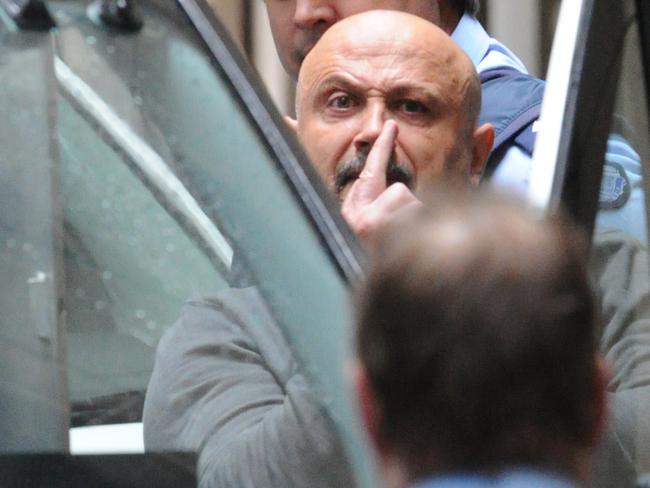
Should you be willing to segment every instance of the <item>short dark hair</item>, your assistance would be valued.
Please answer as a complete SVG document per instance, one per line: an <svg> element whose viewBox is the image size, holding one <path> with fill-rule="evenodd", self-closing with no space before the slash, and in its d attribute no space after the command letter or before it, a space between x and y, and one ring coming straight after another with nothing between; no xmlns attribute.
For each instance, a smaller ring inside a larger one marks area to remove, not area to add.
<svg viewBox="0 0 650 488"><path fill-rule="evenodd" d="M457 11L459 15L463 15L464 13L468 13L475 16L479 9L479 0L453 0L453 5Z"/></svg>
<svg viewBox="0 0 650 488"><path fill-rule="evenodd" d="M494 471L513 465L542 466L572 474L576 450L587 446L595 423L594 407L597 349L595 299L587 273L585 239L559 216L533 221L525 210L492 196L446 196L421 213L385 231L371 255L369 273L358 294L357 353L375 395L380 410L379 437L389 446L413 478L437 472L464 469Z"/></svg>

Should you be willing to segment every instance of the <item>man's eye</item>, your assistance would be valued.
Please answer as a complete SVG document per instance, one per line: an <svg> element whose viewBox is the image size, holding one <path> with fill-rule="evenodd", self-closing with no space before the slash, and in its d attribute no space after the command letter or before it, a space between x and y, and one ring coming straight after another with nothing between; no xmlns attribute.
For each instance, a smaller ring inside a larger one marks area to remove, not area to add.
<svg viewBox="0 0 650 488"><path fill-rule="evenodd" d="M328 103L328 106L332 107L336 109L347 109L353 107L355 103L352 97L348 95L339 95L331 98Z"/></svg>
<svg viewBox="0 0 650 488"><path fill-rule="evenodd" d="M420 102L413 100L403 100L398 103L398 107L405 112L413 114L423 114L429 112L428 108Z"/></svg>

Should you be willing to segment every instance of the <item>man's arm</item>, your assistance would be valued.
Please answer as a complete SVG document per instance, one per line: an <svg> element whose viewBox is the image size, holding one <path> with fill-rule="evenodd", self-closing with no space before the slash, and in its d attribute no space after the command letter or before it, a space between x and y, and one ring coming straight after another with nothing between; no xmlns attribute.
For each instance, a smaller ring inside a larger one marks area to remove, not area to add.
<svg viewBox="0 0 650 488"><path fill-rule="evenodd" d="M145 444L148 450L199 450L198 475L202 487L342 487L353 486L347 462L332 424L313 395L298 367L286 342L256 290L230 290L219 298L191 302L184 309L181 319L161 341L145 404L144 419Z"/></svg>

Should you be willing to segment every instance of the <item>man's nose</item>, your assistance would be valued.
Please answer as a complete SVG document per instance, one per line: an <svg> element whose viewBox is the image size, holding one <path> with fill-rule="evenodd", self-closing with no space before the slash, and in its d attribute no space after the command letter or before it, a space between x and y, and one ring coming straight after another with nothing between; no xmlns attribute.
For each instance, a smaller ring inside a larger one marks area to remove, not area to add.
<svg viewBox="0 0 650 488"><path fill-rule="evenodd" d="M372 147L374 143L379 136L386 120L386 112L383 104L370 104L362 115L358 132L354 138L353 143L357 151L368 152Z"/></svg>
<svg viewBox="0 0 650 488"><path fill-rule="evenodd" d="M337 20L337 13L335 8L332 4L332 0L297 0L294 18L295 25L300 28L307 29L317 26L321 26L328 27L334 24Z"/></svg>

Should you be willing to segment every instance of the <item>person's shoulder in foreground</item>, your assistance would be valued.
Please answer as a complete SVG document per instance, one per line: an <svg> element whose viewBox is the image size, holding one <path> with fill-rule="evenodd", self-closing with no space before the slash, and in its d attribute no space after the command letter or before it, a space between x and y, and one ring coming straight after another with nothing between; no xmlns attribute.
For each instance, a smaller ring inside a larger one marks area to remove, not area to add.
<svg viewBox="0 0 650 488"><path fill-rule="evenodd" d="M569 487L589 480L591 454L604 433L608 373L598 352L596 299L587 273L586 239L558 216L537 220L516 204L481 194L443 194L421 209L387 225L372 243L368 276L357 296L355 383L364 424L377 453L385 477L396 487Z"/></svg>

